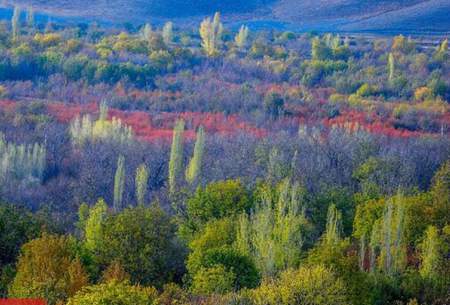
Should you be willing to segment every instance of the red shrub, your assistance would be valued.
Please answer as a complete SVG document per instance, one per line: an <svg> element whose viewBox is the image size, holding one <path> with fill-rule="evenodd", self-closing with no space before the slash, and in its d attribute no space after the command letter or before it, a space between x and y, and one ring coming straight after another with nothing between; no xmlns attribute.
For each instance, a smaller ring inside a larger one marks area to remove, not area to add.
<svg viewBox="0 0 450 305"><path fill-rule="evenodd" d="M219 134L226 136L230 136L235 135L240 132L251 134L257 137L263 137L266 133L264 130L256 128L247 123L242 121L236 116L226 116L221 113L202 113L188 112L179 114L175 113L162 113L152 117L148 114L144 112L127 112L114 109L110 109L109 118L115 117L120 118L122 122L131 127L137 137L147 141L152 141L158 139L165 139L170 140L172 137L172 130L175 124L178 119L183 119L186 124L185 138L190 140L195 139L195 131L201 124L207 132Z"/></svg>
<svg viewBox="0 0 450 305"><path fill-rule="evenodd" d="M2 111L8 113L14 112L16 109L16 103L15 101L7 100L0 100L0 111Z"/></svg>
<svg viewBox="0 0 450 305"><path fill-rule="evenodd" d="M47 110L49 114L55 117L59 122L64 123L68 123L76 117L84 114L91 113L95 113L99 110L95 103L86 104L80 105L82 104L73 104L69 105L62 103L51 103L47 105Z"/></svg>

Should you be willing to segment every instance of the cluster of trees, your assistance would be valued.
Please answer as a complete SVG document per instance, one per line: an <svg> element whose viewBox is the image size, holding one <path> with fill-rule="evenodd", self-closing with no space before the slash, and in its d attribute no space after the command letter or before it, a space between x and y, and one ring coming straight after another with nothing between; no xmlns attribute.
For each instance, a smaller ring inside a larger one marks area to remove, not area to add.
<svg viewBox="0 0 450 305"><path fill-rule="evenodd" d="M89 141L102 140L111 141L120 144L125 144L128 142L133 140L133 133L130 127L122 124L121 120L113 117L111 121L108 120L108 107L105 102L102 102L99 108L99 117L96 121L92 121L90 115L86 115L81 118L77 117L75 119L71 124L70 129L72 140L75 145L82 145Z"/></svg>
<svg viewBox="0 0 450 305"><path fill-rule="evenodd" d="M45 146L38 143L32 144L18 144L6 142L3 134L0 133L0 180L3 184L8 179L19 181L26 180L30 181L35 180L39 182L42 180L46 164L46 151Z"/></svg>
<svg viewBox="0 0 450 305"><path fill-rule="evenodd" d="M435 50L423 49L411 39L400 36L384 40L351 39L329 34L321 35L284 32L252 32L244 25L234 34L221 23L220 14L205 19L198 29L178 29L172 22L159 29L148 24L125 30L95 26L37 25L30 10L26 20L17 8L10 23L0 26L0 224L0 296L46 299L50 305L119 304L247 304L252 305L293 304L405 304L442 305L448 303L450 238L449 85L448 41L440 41Z"/></svg>
<svg viewBox="0 0 450 305"><path fill-rule="evenodd" d="M172 216L163 211L156 201L151 206L137 205L117 211L110 208L102 198L93 206L81 204L74 232L62 235L44 223L41 217L7 205L1 207L1 225L5 222L9 230L2 230L1 237L7 251L2 255L2 270L3 292L12 297L24 297L45 298L51 305L66 301L70 304L101 304L109 300L123 304L231 304L389 304L447 304L450 280L449 248L450 163L446 162L434 176L432 187L426 192L398 193L392 196L373 197L364 193L355 194L353 206L347 206L353 213L340 209L336 198L329 202L325 219L318 219L315 213L317 202L311 201L300 184L285 180L274 184L267 180L250 189L236 179L212 183L188 194L185 209Z"/></svg>

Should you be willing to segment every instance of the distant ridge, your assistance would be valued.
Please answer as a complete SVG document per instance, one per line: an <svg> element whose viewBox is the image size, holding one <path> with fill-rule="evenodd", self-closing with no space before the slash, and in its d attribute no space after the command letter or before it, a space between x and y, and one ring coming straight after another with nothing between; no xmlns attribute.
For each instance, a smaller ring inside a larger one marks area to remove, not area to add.
<svg viewBox="0 0 450 305"><path fill-rule="evenodd" d="M321 31L357 31L412 32L450 32L450 0L396 0L392 1L384 0L198 0L194 1L182 0L35 0L1 0L0 4L7 5L20 5L27 6L32 5L38 10L42 10L55 15L98 19L120 23L128 22L142 23L152 19L176 19L180 22L187 21L192 21L191 17L201 17L219 11L224 14L225 20L236 21L269 20L288 23L300 31L316 30Z"/></svg>

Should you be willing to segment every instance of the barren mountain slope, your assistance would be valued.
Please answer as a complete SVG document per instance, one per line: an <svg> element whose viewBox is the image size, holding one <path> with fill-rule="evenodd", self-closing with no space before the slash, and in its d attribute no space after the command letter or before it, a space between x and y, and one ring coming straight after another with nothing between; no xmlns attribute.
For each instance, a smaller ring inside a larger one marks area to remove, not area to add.
<svg viewBox="0 0 450 305"><path fill-rule="evenodd" d="M126 22L142 23L152 18L177 18L180 23L184 20L190 21L192 16L210 15L216 11L220 11L227 17L234 17L233 20L240 19L244 15L246 20L269 20L292 23L297 30L321 30L330 31L334 30L353 31L366 30L399 31L450 31L450 0L293 0L198 0L194 1L182 0L17 0L1 0L0 4L9 5L20 5L27 6L32 5L38 10L61 16L75 16L100 19L119 23Z"/></svg>

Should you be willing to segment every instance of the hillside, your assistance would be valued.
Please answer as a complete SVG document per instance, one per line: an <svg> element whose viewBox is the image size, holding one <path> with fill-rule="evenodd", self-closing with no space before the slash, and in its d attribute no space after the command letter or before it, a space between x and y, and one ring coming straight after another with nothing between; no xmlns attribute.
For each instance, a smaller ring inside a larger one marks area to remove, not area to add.
<svg viewBox="0 0 450 305"><path fill-rule="evenodd" d="M417 0L404 1L406 0L395 1L377 0L379 1L362 0L358 1L340 0L306 0L302 1L290 0L281 0L274 7L273 11L275 18L292 22L300 25L308 29L322 29L327 30L331 28L342 30L356 31L363 30L424 31L447 31L450 27L450 20L447 16L450 11L450 1L446 0L433 0L429 1Z"/></svg>
<svg viewBox="0 0 450 305"><path fill-rule="evenodd" d="M37 9L53 15L63 16L80 17L121 23L125 22L142 23L152 18L153 21L166 18L175 19L179 22L188 22L193 21L192 17L198 18L218 11L222 12L229 21L269 21L284 22L290 25L289 28L301 30L346 31L443 32L447 32L450 28L450 0L399 0L395 1L379 0L375 1L365 0L299 0L200 0L195 2L179 0L99 0L95 1L81 0L70 1L66 0L47 1L43 0L2 0L0 4L7 5L32 5ZM269 23L272 28L277 23Z"/></svg>

